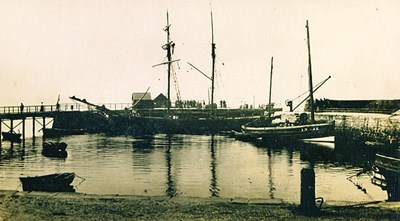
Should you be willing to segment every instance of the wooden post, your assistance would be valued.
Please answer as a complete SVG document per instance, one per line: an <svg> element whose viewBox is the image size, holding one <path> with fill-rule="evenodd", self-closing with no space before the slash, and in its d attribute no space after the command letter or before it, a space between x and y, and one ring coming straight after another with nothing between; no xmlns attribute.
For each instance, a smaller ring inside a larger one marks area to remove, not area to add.
<svg viewBox="0 0 400 221"><path fill-rule="evenodd" d="M313 169L311 168L303 168L301 171L301 201L300 206L303 213L303 214L308 215L313 215L316 213L315 198L315 173Z"/></svg>
<svg viewBox="0 0 400 221"><path fill-rule="evenodd" d="M33 139L35 139L35 126L36 120L34 116L32 118L33 124L32 125Z"/></svg>
<svg viewBox="0 0 400 221"><path fill-rule="evenodd" d="M13 127L13 119L10 119L10 132L12 133L14 128Z"/></svg>
<svg viewBox="0 0 400 221"><path fill-rule="evenodd" d="M43 135L44 134L45 126L46 126L45 121L45 116L43 116L43 120L42 131Z"/></svg>
<svg viewBox="0 0 400 221"><path fill-rule="evenodd" d="M22 140L23 148L25 148L25 118L23 118L22 121Z"/></svg>

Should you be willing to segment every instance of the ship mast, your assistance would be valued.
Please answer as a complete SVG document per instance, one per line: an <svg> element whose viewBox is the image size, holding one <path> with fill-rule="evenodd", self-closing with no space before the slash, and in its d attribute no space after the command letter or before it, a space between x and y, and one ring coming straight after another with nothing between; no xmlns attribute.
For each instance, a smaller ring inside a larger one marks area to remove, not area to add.
<svg viewBox="0 0 400 221"><path fill-rule="evenodd" d="M171 68L171 63L172 59L171 50L170 33L169 28L170 28L168 11L167 12L167 24L165 28L164 27L164 31L166 31L167 35L167 42L163 47L167 52L167 57L168 61L167 66L168 64L168 83L167 100L168 98L167 109L169 113L171 103L170 94Z"/></svg>
<svg viewBox="0 0 400 221"><path fill-rule="evenodd" d="M216 56L215 51L216 47L214 41L213 23L213 19L212 12L211 10L211 22L212 40L211 46L212 64L212 68L211 79L212 83L211 88L211 115L214 115L214 89L215 71L215 60Z"/></svg>
<svg viewBox="0 0 400 221"><path fill-rule="evenodd" d="M268 119L270 119L271 115L271 111L272 109L271 104L271 100L272 86L272 82L273 66L273 57L271 57L271 63L270 78L270 82L269 95L269 99L268 114Z"/></svg>
<svg viewBox="0 0 400 221"><path fill-rule="evenodd" d="M306 21L307 37L308 55L308 68L309 80L309 84L310 98L309 103L311 111L311 123L313 123L315 122L314 113L314 101L313 90L312 75L311 56L310 42L310 38L309 29L308 20Z"/></svg>

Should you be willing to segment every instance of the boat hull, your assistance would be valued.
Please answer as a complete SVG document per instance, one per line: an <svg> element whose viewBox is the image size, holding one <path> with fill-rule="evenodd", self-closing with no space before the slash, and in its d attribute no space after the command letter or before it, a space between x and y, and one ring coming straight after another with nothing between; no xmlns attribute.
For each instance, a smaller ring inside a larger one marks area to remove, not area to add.
<svg viewBox="0 0 400 221"><path fill-rule="evenodd" d="M374 166L374 175L371 180L373 184L381 187L382 189L387 191L388 195L388 201L400 201L400 155L399 157L400 150L396 150L394 155L390 154L376 154L376 158Z"/></svg>
<svg viewBox="0 0 400 221"><path fill-rule="evenodd" d="M241 125L248 123L258 117L229 118L211 118L189 119L180 118L176 119L170 118L162 118L140 117L135 117L132 122L129 133L132 134L155 134L159 133L176 134L214 134L226 131L236 130L240 130Z"/></svg>
<svg viewBox="0 0 400 221"><path fill-rule="evenodd" d="M58 143L48 142L44 142L43 145L42 154L47 157L53 157L62 158L66 158L68 155L67 150L66 152L67 144L63 142Z"/></svg>
<svg viewBox="0 0 400 221"><path fill-rule="evenodd" d="M52 128L44 128L43 131L43 137L46 138L51 138L64 136L71 135L81 135L85 133L87 131L80 129L70 129Z"/></svg>
<svg viewBox="0 0 400 221"><path fill-rule="evenodd" d="M325 123L320 123L304 125L292 126L279 126L259 127L255 127L243 125L241 129L243 133L256 138L261 138L264 140L272 140L279 141L292 140L307 139L325 137L334 136L334 129L335 127L334 122L329 122Z"/></svg>
<svg viewBox="0 0 400 221"><path fill-rule="evenodd" d="M17 142L21 142L22 141L21 139L21 135L20 133L8 132L2 132L3 141Z"/></svg>
<svg viewBox="0 0 400 221"><path fill-rule="evenodd" d="M31 177L20 177L20 180L22 184L23 191L34 191L57 192L75 192L74 188L69 184L71 184L75 177L75 173L55 173L57 174L52 174L48 175Z"/></svg>

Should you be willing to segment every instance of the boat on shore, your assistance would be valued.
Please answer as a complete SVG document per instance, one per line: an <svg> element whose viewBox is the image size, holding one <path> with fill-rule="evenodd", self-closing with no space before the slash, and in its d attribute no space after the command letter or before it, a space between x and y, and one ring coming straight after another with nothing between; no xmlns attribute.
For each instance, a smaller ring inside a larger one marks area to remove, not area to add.
<svg viewBox="0 0 400 221"><path fill-rule="evenodd" d="M21 177L19 178L22 184L23 191L34 191L57 192L75 192L75 190L71 184L73 181L75 177L75 173L71 172L73 173L58 173L41 176L27 177Z"/></svg>
<svg viewBox="0 0 400 221"><path fill-rule="evenodd" d="M294 122L289 122L288 120L275 122L271 117L271 112L268 116L263 118L258 121L243 125L241 128L243 134L255 138L261 138L265 141L284 142L293 140L317 138L333 136L335 124L334 121L316 121L314 117L314 99L313 95L314 89L312 81L311 57L310 50L309 31L308 20L306 26L307 30L307 34L309 65L308 71L309 75L309 104L311 108L310 118L306 113L299 114ZM271 61L271 79L272 77L272 59Z"/></svg>
<svg viewBox="0 0 400 221"><path fill-rule="evenodd" d="M66 152L67 144L64 142L44 142L43 145L42 154L47 157L53 157L62 158L66 158L68 155L67 150Z"/></svg>
<svg viewBox="0 0 400 221"><path fill-rule="evenodd" d="M400 201L400 147L389 152L377 153L374 165L372 169L373 175L371 178L371 183L382 188L382 190L386 190L388 195L388 201Z"/></svg>
<svg viewBox="0 0 400 221"><path fill-rule="evenodd" d="M21 138L21 134L19 133L17 133L13 131L11 132L3 132L1 133L3 138L1 139L4 141L16 142L18 143L22 141Z"/></svg>

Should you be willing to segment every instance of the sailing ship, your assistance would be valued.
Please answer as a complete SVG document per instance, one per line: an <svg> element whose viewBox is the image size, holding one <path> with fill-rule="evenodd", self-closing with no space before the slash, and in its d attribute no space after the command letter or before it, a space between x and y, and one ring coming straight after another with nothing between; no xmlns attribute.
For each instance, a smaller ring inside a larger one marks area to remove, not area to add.
<svg viewBox="0 0 400 221"><path fill-rule="evenodd" d="M167 97L166 108L162 110L158 109L142 110L136 107L141 101L141 99L130 107L119 111L107 109L104 105L100 106L74 96L69 98L73 100L94 107L94 113L97 113L102 119L101 126L94 129L82 128L88 131L109 133L113 134L136 135L142 135L163 133L168 134L214 134L225 131L239 130L242 125L259 118L263 110L241 110L217 109L214 103L214 91L216 47L214 40L213 22L212 11L211 15L212 41L211 45L212 67L211 77L207 77L211 80L211 103L210 108L200 109L193 109L171 108L171 78L173 74L172 64L181 60L179 59L172 60L175 44L170 37L170 29L169 16L167 11L167 23L164 30L167 34L167 42L162 47L167 53L167 61L152 66L167 65L167 78L168 82L167 87Z"/></svg>
<svg viewBox="0 0 400 221"><path fill-rule="evenodd" d="M212 32L211 41L211 47L212 67L211 76L209 77L200 71L204 75L211 80L211 101L210 108L202 110L198 115L192 114L196 111L181 109L171 109L171 101L170 90L172 70L171 65L175 62L181 61L178 59L172 60L175 43L170 40L170 25L167 11L167 24L164 30L167 34L167 42L162 48L167 51L167 61L153 66L167 65L168 74L167 78L168 82L167 101L165 116L150 117L150 116L132 115L132 131L141 133L175 133L192 134L217 133L223 131L240 130L240 126L253 120L259 117L259 115L255 116L251 115L243 116L233 115L232 112L226 111L217 111L216 106L214 103L214 94L216 46L214 41L213 20L213 16L211 11L211 26ZM189 63L193 67L197 70L198 69Z"/></svg>
<svg viewBox="0 0 400 221"><path fill-rule="evenodd" d="M306 23L307 32L308 56L309 94L309 104L311 108L310 119L305 112L299 115L295 122L291 122L287 121L274 123L271 117L271 112L269 112L268 117L264 121L242 125L241 129L243 134L253 138L261 138L266 141L285 141L292 140L316 138L332 136L334 135L334 121L316 121L314 115L314 101L313 94L314 90L312 80L311 55L310 48L309 25L308 24L308 19ZM271 74L272 72L272 62L271 64Z"/></svg>

